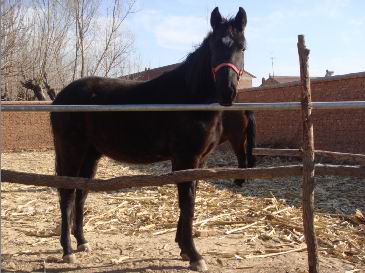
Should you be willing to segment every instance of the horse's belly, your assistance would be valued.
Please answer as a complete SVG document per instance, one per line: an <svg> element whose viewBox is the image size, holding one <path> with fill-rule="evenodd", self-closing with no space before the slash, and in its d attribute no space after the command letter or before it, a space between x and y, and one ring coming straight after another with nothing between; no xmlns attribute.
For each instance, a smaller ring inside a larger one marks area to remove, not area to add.
<svg viewBox="0 0 365 273"><path fill-rule="evenodd" d="M128 120L121 122L117 125L105 122L91 128L88 128L88 138L91 143L102 154L112 158L118 161L132 163L149 163L161 161L169 159L169 139L164 126L153 121L144 119L146 120L143 122L128 122Z"/></svg>
<svg viewBox="0 0 365 273"><path fill-rule="evenodd" d="M152 151L147 149L143 149L136 147L129 147L123 146L113 147L106 145L102 145L98 144L100 145L96 145L97 150L101 153L115 160L122 162L138 164L143 164L157 162L171 159L169 158L168 152L161 149L157 151Z"/></svg>
<svg viewBox="0 0 365 273"><path fill-rule="evenodd" d="M117 161L122 162L136 164L145 164L169 160L170 158L169 156L158 154L148 154L144 153L137 156L136 156L135 152L130 154L125 152L121 153L116 153L112 151L105 151L103 154Z"/></svg>

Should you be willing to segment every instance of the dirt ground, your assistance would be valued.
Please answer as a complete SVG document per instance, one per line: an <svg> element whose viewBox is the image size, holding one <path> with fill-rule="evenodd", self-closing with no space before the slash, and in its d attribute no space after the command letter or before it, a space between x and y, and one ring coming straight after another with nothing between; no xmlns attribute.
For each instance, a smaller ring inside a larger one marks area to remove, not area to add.
<svg viewBox="0 0 365 273"><path fill-rule="evenodd" d="M71 265L62 263L62 252L59 242L59 213L57 192L53 189L20 185L2 184L1 199L1 216L2 272L189 272L188 263L180 259L177 245L174 241L174 229L178 215L175 186L152 187L107 193L91 193L87 199L85 218L85 232L93 251L89 253L75 253L79 263ZM201 181L199 186L194 224L196 245L205 258L211 272L231 272L274 273L278 272L303 273L307 271L307 261L301 221L301 180L297 178L248 181L243 188L237 188L229 181ZM365 181L359 179L326 177L317 179L316 198L316 215L315 222L318 234L321 272L365 272L365 223L361 217L365 209ZM52 151L42 152L2 153L1 168L47 174L54 174L54 155ZM103 158L99 164L97 178L107 178L123 175L160 173L170 171L170 164L165 162L143 166L122 164ZM229 152L217 151L209 160L208 167L236 166L236 160ZM285 165L298 163L279 159L259 159L259 166Z"/></svg>

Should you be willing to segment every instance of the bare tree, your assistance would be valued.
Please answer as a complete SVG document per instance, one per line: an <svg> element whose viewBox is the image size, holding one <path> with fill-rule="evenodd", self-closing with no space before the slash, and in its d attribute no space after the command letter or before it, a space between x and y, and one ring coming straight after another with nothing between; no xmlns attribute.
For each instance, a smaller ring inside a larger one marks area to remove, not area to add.
<svg viewBox="0 0 365 273"><path fill-rule="evenodd" d="M100 6L102 1L98 0L87 1L85 0L72 0L70 5L73 15L75 30L75 55L73 69L73 79L90 75L109 76L111 71L113 71L117 66L127 62L127 56L133 49L134 42L133 35L121 28L127 17L135 11L136 0L130 0L126 1L118 0L114 0L111 9L111 13L107 12L103 17L99 13Z"/></svg>
<svg viewBox="0 0 365 273"><path fill-rule="evenodd" d="M96 12L101 1L91 0L70 0L69 3L69 7L74 21L75 33L75 54L73 72L73 80L77 77L84 77L86 73L85 72L85 58L87 46L91 41L91 39L88 39L90 35L91 26L95 18ZM77 73L79 69L79 74Z"/></svg>
<svg viewBox="0 0 365 273"><path fill-rule="evenodd" d="M7 1L1 1L1 29L0 33L1 45L1 64L0 71L3 78L1 85L1 97L5 99L12 97L12 89L14 89L14 83L9 80L19 75L17 56L24 46L27 33L27 29L24 23L24 10L21 9L20 1L13 1L9 0Z"/></svg>
<svg viewBox="0 0 365 273"><path fill-rule="evenodd" d="M112 15L107 17L110 18L108 24L105 28L105 33L104 42L100 43L102 45L101 50L92 66L91 75L97 75L107 76L117 68L126 63L126 60L133 49L133 45L134 41L133 36L131 33L121 31L121 27L123 23L130 14L134 12L135 1L129 1L124 5L118 0L114 0L114 4L112 8Z"/></svg>
<svg viewBox="0 0 365 273"><path fill-rule="evenodd" d="M20 99L54 99L56 92L71 81L77 78L91 75L108 76L119 76L124 67L130 67L131 56L134 51L134 41L132 33L128 32L123 24L129 15L134 12L136 0L114 0L110 1L92 0L4 0L2 4L1 14L2 18L1 33L2 55L1 72L5 79L1 84L2 96ZM102 11L107 5L109 12Z"/></svg>
<svg viewBox="0 0 365 273"><path fill-rule="evenodd" d="M46 99L45 95L44 95L43 91L39 82L35 80L29 80L25 81L21 81L21 85L22 84L24 88L29 89L33 91L38 100L43 101L47 100Z"/></svg>
<svg viewBox="0 0 365 273"><path fill-rule="evenodd" d="M28 91L23 91L22 87L33 91L36 98L41 98L35 90L44 89L42 83L46 82L44 75L49 74L53 85L61 85L65 83L60 81L60 71L65 69L60 68L62 61L62 50L67 34L68 21L63 9L59 7L57 1L53 0L35 0L24 5L23 1L9 1L2 2L2 27L1 31L2 59L1 72L3 76L3 80L1 86L3 97L9 97L12 99L31 99L35 96L29 94ZM36 89L30 88L38 85ZM56 63L58 67L53 64Z"/></svg>
<svg viewBox="0 0 365 273"><path fill-rule="evenodd" d="M27 12L32 15L28 22L30 28L29 33L30 38L26 48L23 49L22 62L21 66L23 79L22 85L26 88L33 90L38 100L40 97L35 90L42 90L43 94L47 94L50 99L55 96L48 90L54 90L50 85L58 87L62 87L66 83L64 73L65 68L63 58L64 54L63 49L66 43L67 34L70 27L68 11L57 1L53 0L34 0L31 9ZM32 85L23 85L32 81Z"/></svg>

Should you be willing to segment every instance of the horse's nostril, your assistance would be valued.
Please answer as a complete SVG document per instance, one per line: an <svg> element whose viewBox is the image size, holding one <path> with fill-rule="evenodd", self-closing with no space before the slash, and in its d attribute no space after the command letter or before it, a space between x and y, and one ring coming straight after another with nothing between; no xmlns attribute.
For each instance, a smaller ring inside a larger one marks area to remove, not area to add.
<svg viewBox="0 0 365 273"><path fill-rule="evenodd" d="M231 95L232 99L234 99L237 93L237 87L233 84L232 83L230 87L231 91Z"/></svg>
<svg viewBox="0 0 365 273"><path fill-rule="evenodd" d="M232 92L232 98L231 96L232 101L235 100L235 99L237 95L237 93L234 89L234 92Z"/></svg>
<svg viewBox="0 0 365 273"><path fill-rule="evenodd" d="M229 87L234 91L236 91L237 87L237 84L236 83L232 81L232 82L229 83Z"/></svg>

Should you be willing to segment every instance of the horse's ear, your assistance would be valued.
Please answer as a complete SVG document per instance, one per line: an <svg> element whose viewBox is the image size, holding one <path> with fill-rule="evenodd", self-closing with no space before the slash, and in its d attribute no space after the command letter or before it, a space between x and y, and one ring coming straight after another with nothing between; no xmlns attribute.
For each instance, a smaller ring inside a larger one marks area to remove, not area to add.
<svg viewBox="0 0 365 273"><path fill-rule="evenodd" d="M234 22L235 26L238 30L242 32L245 28L247 24L247 16L245 10L241 7L239 7L239 10L235 18Z"/></svg>
<svg viewBox="0 0 365 273"><path fill-rule="evenodd" d="M217 7L212 11L211 15L210 22L213 29L214 31L218 25L222 23L223 19L219 11L218 7Z"/></svg>

